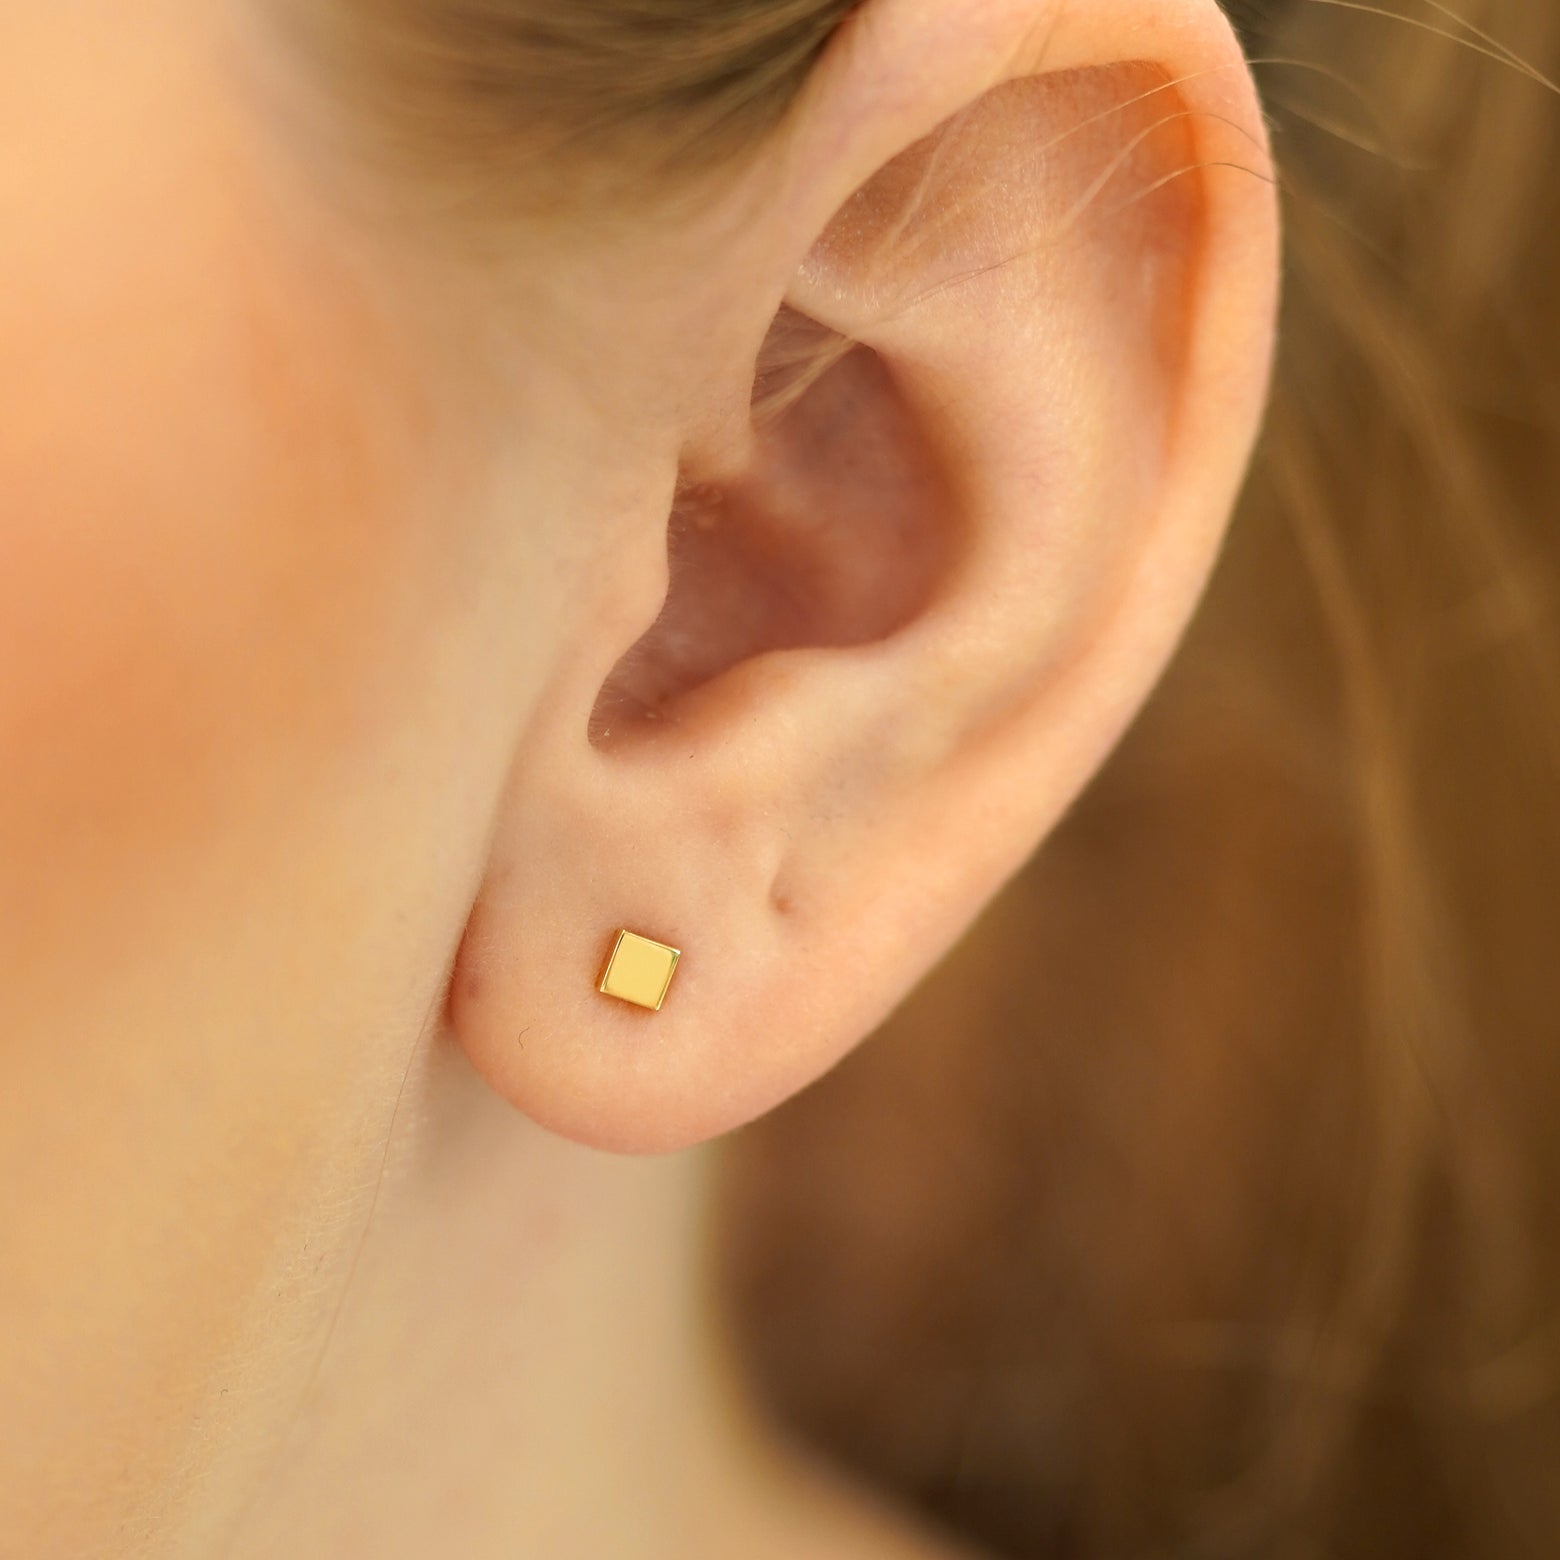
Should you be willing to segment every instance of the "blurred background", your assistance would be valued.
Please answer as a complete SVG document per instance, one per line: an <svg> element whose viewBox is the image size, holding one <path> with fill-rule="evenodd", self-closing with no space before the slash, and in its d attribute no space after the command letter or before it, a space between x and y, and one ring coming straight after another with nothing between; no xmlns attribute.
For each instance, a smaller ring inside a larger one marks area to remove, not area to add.
<svg viewBox="0 0 1560 1560"><path fill-rule="evenodd" d="M731 1141L720 1252L733 1332L767 1399L798 1435L1006 1556L1552 1556L1560 1553L1560 339L1560 9L1547 0L1390 1L1392 12L1335 0L1234 7L1268 103L1283 178L1289 254L1280 362L1270 423L1221 567L1183 653L1109 770L941 969L873 1041L814 1089Z"/></svg>

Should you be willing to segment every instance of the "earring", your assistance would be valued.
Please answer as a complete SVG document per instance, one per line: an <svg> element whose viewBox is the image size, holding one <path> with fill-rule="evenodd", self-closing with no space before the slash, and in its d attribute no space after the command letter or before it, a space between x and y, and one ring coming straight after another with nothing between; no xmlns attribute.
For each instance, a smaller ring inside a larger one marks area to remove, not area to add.
<svg viewBox="0 0 1560 1560"><path fill-rule="evenodd" d="M620 928L596 988L599 992L654 1011L661 1009L680 955L680 950Z"/></svg>

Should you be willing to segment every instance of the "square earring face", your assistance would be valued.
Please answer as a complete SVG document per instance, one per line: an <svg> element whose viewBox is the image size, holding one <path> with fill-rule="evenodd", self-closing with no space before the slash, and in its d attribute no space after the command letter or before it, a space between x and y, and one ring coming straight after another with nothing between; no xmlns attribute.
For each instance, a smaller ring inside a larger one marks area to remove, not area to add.
<svg viewBox="0 0 1560 1560"><path fill-rule="evenodd" d="M620 930L597 987L598 991L653 1011L658 1011L663 1002L681 951L626 930Z"/></svg>

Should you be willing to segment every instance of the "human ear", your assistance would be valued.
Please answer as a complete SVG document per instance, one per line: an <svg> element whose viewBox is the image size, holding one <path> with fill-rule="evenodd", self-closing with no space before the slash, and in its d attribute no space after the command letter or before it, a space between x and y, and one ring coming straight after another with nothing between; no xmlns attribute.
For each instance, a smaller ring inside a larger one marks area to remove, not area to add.
<svg viewBox="0 0 1560 1560"><path fill-rule="evenodd" d="M686 442L669 540L643 538L643 589L659 610L628 633L608 614L594 653L612 675L563 683L529 727L494 832L491 862L450 984L450 1029L488 1083L542 1125L587 1143L626 1151L674 1150L746 1122L822 1073L878 1023L1032 850L1109 751L1171 653L1210 568L1249 454L1265 395L1276 289L1276 217L1260 113L1244 60L1212 0L1101 0L1087 6L868 0L832 44L774 152L775 214L764 232L780 296L719 276L690 279L773 324L751 363L761 382L783 371L799 335L847 343L773 421L731 404L742 438ZM651 1012L597 992L601 962L623 927L682 950L664 1006Z"/></svg>

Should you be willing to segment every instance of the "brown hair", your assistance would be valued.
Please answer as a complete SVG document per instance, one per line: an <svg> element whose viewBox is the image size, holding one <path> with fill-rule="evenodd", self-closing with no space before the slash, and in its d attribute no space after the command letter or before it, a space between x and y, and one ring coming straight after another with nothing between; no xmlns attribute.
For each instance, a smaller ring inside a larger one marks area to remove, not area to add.
<svg viewBox="0 0 1560 1560"><path fill-rule="evenodd" d="M1560 1143L1560 641L1556 625L1560 224L1552 172L1560 145L1560 104L1496 46L1429 5L1412 22L1299 0L1255 40L1286 189L1288 294L1272 414L1219 574L1180 658L1118 757L1029 869L875 1044L737 1145L728 1250L744 1338L780 1411L843 1458L1008 1554L1548 1555L1560 1530L1560 1249ZM1560 12L1485 0L1477 19L1528 61L1560 65Z"/></svg>
<svg viewBox="0 0 1560 1560"><path fill-rule="evenodd" d="M1534 75L1560 62L1560 10L1516 0L1467 0L1478 30L1430 0L1405 20L1344 0L1241 8L1273 115L1286 190L1290 278L1273 412L1228 552L1184 651L1122 752L1033 865L875 1044L733 1146L725 1254L741 1336L777 1410L843 1459L1009 1554L1544 1554L1560 1531L1560 1242L1560 1160L1551 1125L1560 1091L1560 664L1554 601L1560 485L1556 166L1560 109ZM521 158L671 182L734 161L780 123L849 0L341 0L318 8L317 42L376 60L358 79L384 139L484 210L509 196Z"/></svg>
<svg viewBox="0 0 1560 1560"><path fill-rule="evenodd" d="M781 123L820 53L857 0L569 0L279 0L276 15L298 44L323 67L334 101L347 109L338 121L368 164L387 163L396 181L415 180L445 208L489 229L551 207L587 204L599 220L609 203L659 202L732 166Z"/></svg>

